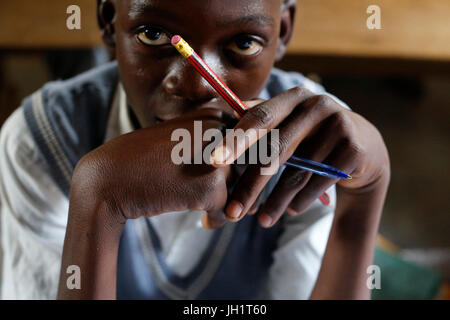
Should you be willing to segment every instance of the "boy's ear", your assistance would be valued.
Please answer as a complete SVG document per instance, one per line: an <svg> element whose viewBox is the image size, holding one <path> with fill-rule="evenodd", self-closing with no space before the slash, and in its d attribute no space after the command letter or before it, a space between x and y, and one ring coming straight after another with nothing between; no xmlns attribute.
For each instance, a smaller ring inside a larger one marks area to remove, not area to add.
<svg viewBox="0 0 450 320"><path fill-rule="evenodd" d="M102 33L102 38L104 42L108 47L113 48L115 47L115 32L114 25L116 14L115 0L97 0L97 17L98 23Z"/></svg>
<svg viewBox="0 0 450 320"><path fill-rule="evenodd" d="M297 6L297 1L293 0L287 0L282 4L281 13L281 20L280 33L278 41L277 50L275 56L275 62L279 62L283 57L286 51L292 37L294 29L295 18L296 14Z"/></svg>

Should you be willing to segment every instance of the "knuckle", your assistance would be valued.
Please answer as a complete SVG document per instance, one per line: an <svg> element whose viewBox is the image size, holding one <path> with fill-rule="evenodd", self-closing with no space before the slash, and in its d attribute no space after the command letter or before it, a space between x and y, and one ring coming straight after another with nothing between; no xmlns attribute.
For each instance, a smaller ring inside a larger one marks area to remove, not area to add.
<svg viewBox="0 0 450 320"><path fill-rule="evenodd" d="M323 94L319 94L321 95L316 95L310 98L312 105L316 106L317 107L322 107L331 105L333 102L332 98L327 95Z"/></svg>
<svg viewBox="0 0 450 320"><path fill-rule="evenodd" d="M364 146L358 142L353 139L349 137L345 137L343 140L343 144L345 148L346 152L347 152L353 157L358 158L364 154Z"/></svg>
<svg viewBox="0 0 450 320"><path fill-rule="evenodd" d="M284 186L290 188L301 187L304 183L306 180L307 176L307 172L304 170L298 170L294 172L291 173L293 174L288 175L284 181Z"/></svg>
<svg viewBox="0 0 450 320"><path fill-rule="evenodd" d="M304 108L309 112L315 111L319 112L323 112L330 104L331 103L331 99L329 96L325 95L315 95L308 99L307 99L305 105L304 103Z"/></svg>
<svg viewBox="0 0 450 320"><path fill-rule="evenodd" d="M193 198L191 202L188 206L188 209L191 210L201 210L205 209L205 206L204 201L198 198Z"/></svg>
<svg viewBox="0 0 450 320"><path fill-rule="evenodd" d="M305 87L297 86L293 88L289 90L289 91L298 96L303 96L304 94L309 92L310 91L305 88Z"/></svg>
<svg viewBox="0 0 450 320"><path fill-rule="evenodd" d="M253 108L248 112L251 119L255 122L257 126L261 126L262 127L266 125L272 118L272 115L270 109L265 105L263 104L259 106L254 108Z"/></svg>
<svg viewBox="0 0 450 320"><path fill-rule="evenodd" d="M292 88L288 91L288 92L295 95L302 100L314 96L314 93L305 87L303 86L297 86Z"/></svg>
<svg viewBox="0 0 450 320"><path fill-rule="evenodd" d="M331 117L336 131L341 134L345 134L349 135L351 132L352 123L349 118L345 113L346 112L339 111L334 113Z"/></svg>
<svg viewBox="0 0 450 320"><path fill-rule="evenodd" d="M317 96L317 104L321 106L326 106L330 105L334 102L332 98L327 95L323 94Z"/></svg>
<svg viewBox="0 0 450 320"><path fill-rule="evenodd" d="M289 142L284 136L279 136L278 139L274 139L274 140L270 142L271 146L271 150L270 150L272 155L278 156L282 154L288 150Z"/></svg>

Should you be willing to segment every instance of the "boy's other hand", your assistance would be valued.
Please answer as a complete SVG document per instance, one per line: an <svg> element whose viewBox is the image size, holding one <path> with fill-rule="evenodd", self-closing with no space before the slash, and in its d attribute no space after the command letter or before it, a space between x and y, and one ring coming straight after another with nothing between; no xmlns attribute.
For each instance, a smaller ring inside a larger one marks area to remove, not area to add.
<svg viewBox="0 0 450 320"><path fill-rule="evenodd" d="M209 213L204 219L204 225L209 228L220 228L226 221L223 211L228 195L228 188L234 179L235 173L229 165L218 169L206 164L175 164L172 158L173 147L180 141L171 141L173 132L178 129L185 129L191 134L192 144L194 144L194 121L201 121L203 133L210 128L222 130L235 124L236 120L224 111L211 108L202 108L174 119L168 120L148 128L135 131L118 137L94 150L81 159L75 170L72 183L71 205L81 201L72 201L72 196L91 197L96 204L106 206L108 210L126 220L144 216L149 217L167 212L190 210L204 210ZM211 142L203 142L200 146L201 150Z"/></svg>
<svg viewBox="0 0 450 320"><path fill-rule="evenodd" d="M294 154L300 157L327 164L346 172L352 176L352 180L342 180L327 178L294 168L286 167L280 179L259 213L259 222L263 227L272 227L285 211L293 215L303 213L322 194L336 182L342 191L352 194L366 192L380 182L381 188L387 188L385 181L390 179L389 160L388 153L381 135L373 125L361 116L345 108L332 98L326 95L316 95L304 88L298 87L281 94L250 109L240 120L234 128L246 131L250 129L279 129L279 141L273 150L277 150L280 166ZM246 213L255 213L258 197L271 176L261 174L262 164L250 164L240 178L231 196L225 211L228 219L232 221L239 221ZM249 144L244 139L233 144L234 150L223 151L229 137L227 136L216 148L218 155L230 154L229 158L223 159L213 157L212 161L216 167L221 167L234 161L247 150ZM245 137L250 140L250 146L258 140L257 136L249 134Z"/></svg>

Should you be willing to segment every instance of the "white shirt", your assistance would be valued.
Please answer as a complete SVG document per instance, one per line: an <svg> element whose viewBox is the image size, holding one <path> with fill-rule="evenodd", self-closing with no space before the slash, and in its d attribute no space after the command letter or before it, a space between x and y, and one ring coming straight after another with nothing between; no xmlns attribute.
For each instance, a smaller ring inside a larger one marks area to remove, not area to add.
<svg viewBox="0 0 450 320"><path fill-rule="evenodd" d="M0 294L2 299L56 299L63 245L68 215L69 200L56 185L49 173L48 165L36 145L27 126L22 108L18 108L9 118L2 127L0 134ZM297 217L285 216L283 233L278 240L277 247L273 254L274 262L269 271L269 281L262 297L273 299L307 299L312 291L319 270L329 234L336 202L334 186L327 191L331 201L327 207L318 200L303 214ZM195 211L188 214L184 212L162 214L150 219L160 238L167 264L179 277L188 274L197 263L205 249L212 231L203 229L200 220L203 211ZM107 127L105 142L133 130L128 113L125 92L119 85L112 107ZM187 246L196 250L184 250Z"/></svg>

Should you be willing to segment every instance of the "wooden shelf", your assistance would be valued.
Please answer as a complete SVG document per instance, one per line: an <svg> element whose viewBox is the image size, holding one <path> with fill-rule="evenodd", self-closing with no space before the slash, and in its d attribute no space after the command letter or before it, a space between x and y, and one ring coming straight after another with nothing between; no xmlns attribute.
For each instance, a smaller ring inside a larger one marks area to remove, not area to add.
<svg viewBox="0 0 450 320"><path fill-rule="evenodd" d="M289 50L290 54L303 55L350 56L374 58L394 58L445 61L450 61L450 1L444 0L300 0L295 35ZM95 0L19 0L1 0L0 5L0 48L9 49L28 49L84 47L101 44L95 13ZM72 4L80 5L82 14L82 30L71 31L66 28L66 8ZM366 8L373 3L381 6L382 30L369 30L366 26L367 13Z"/></svg>

